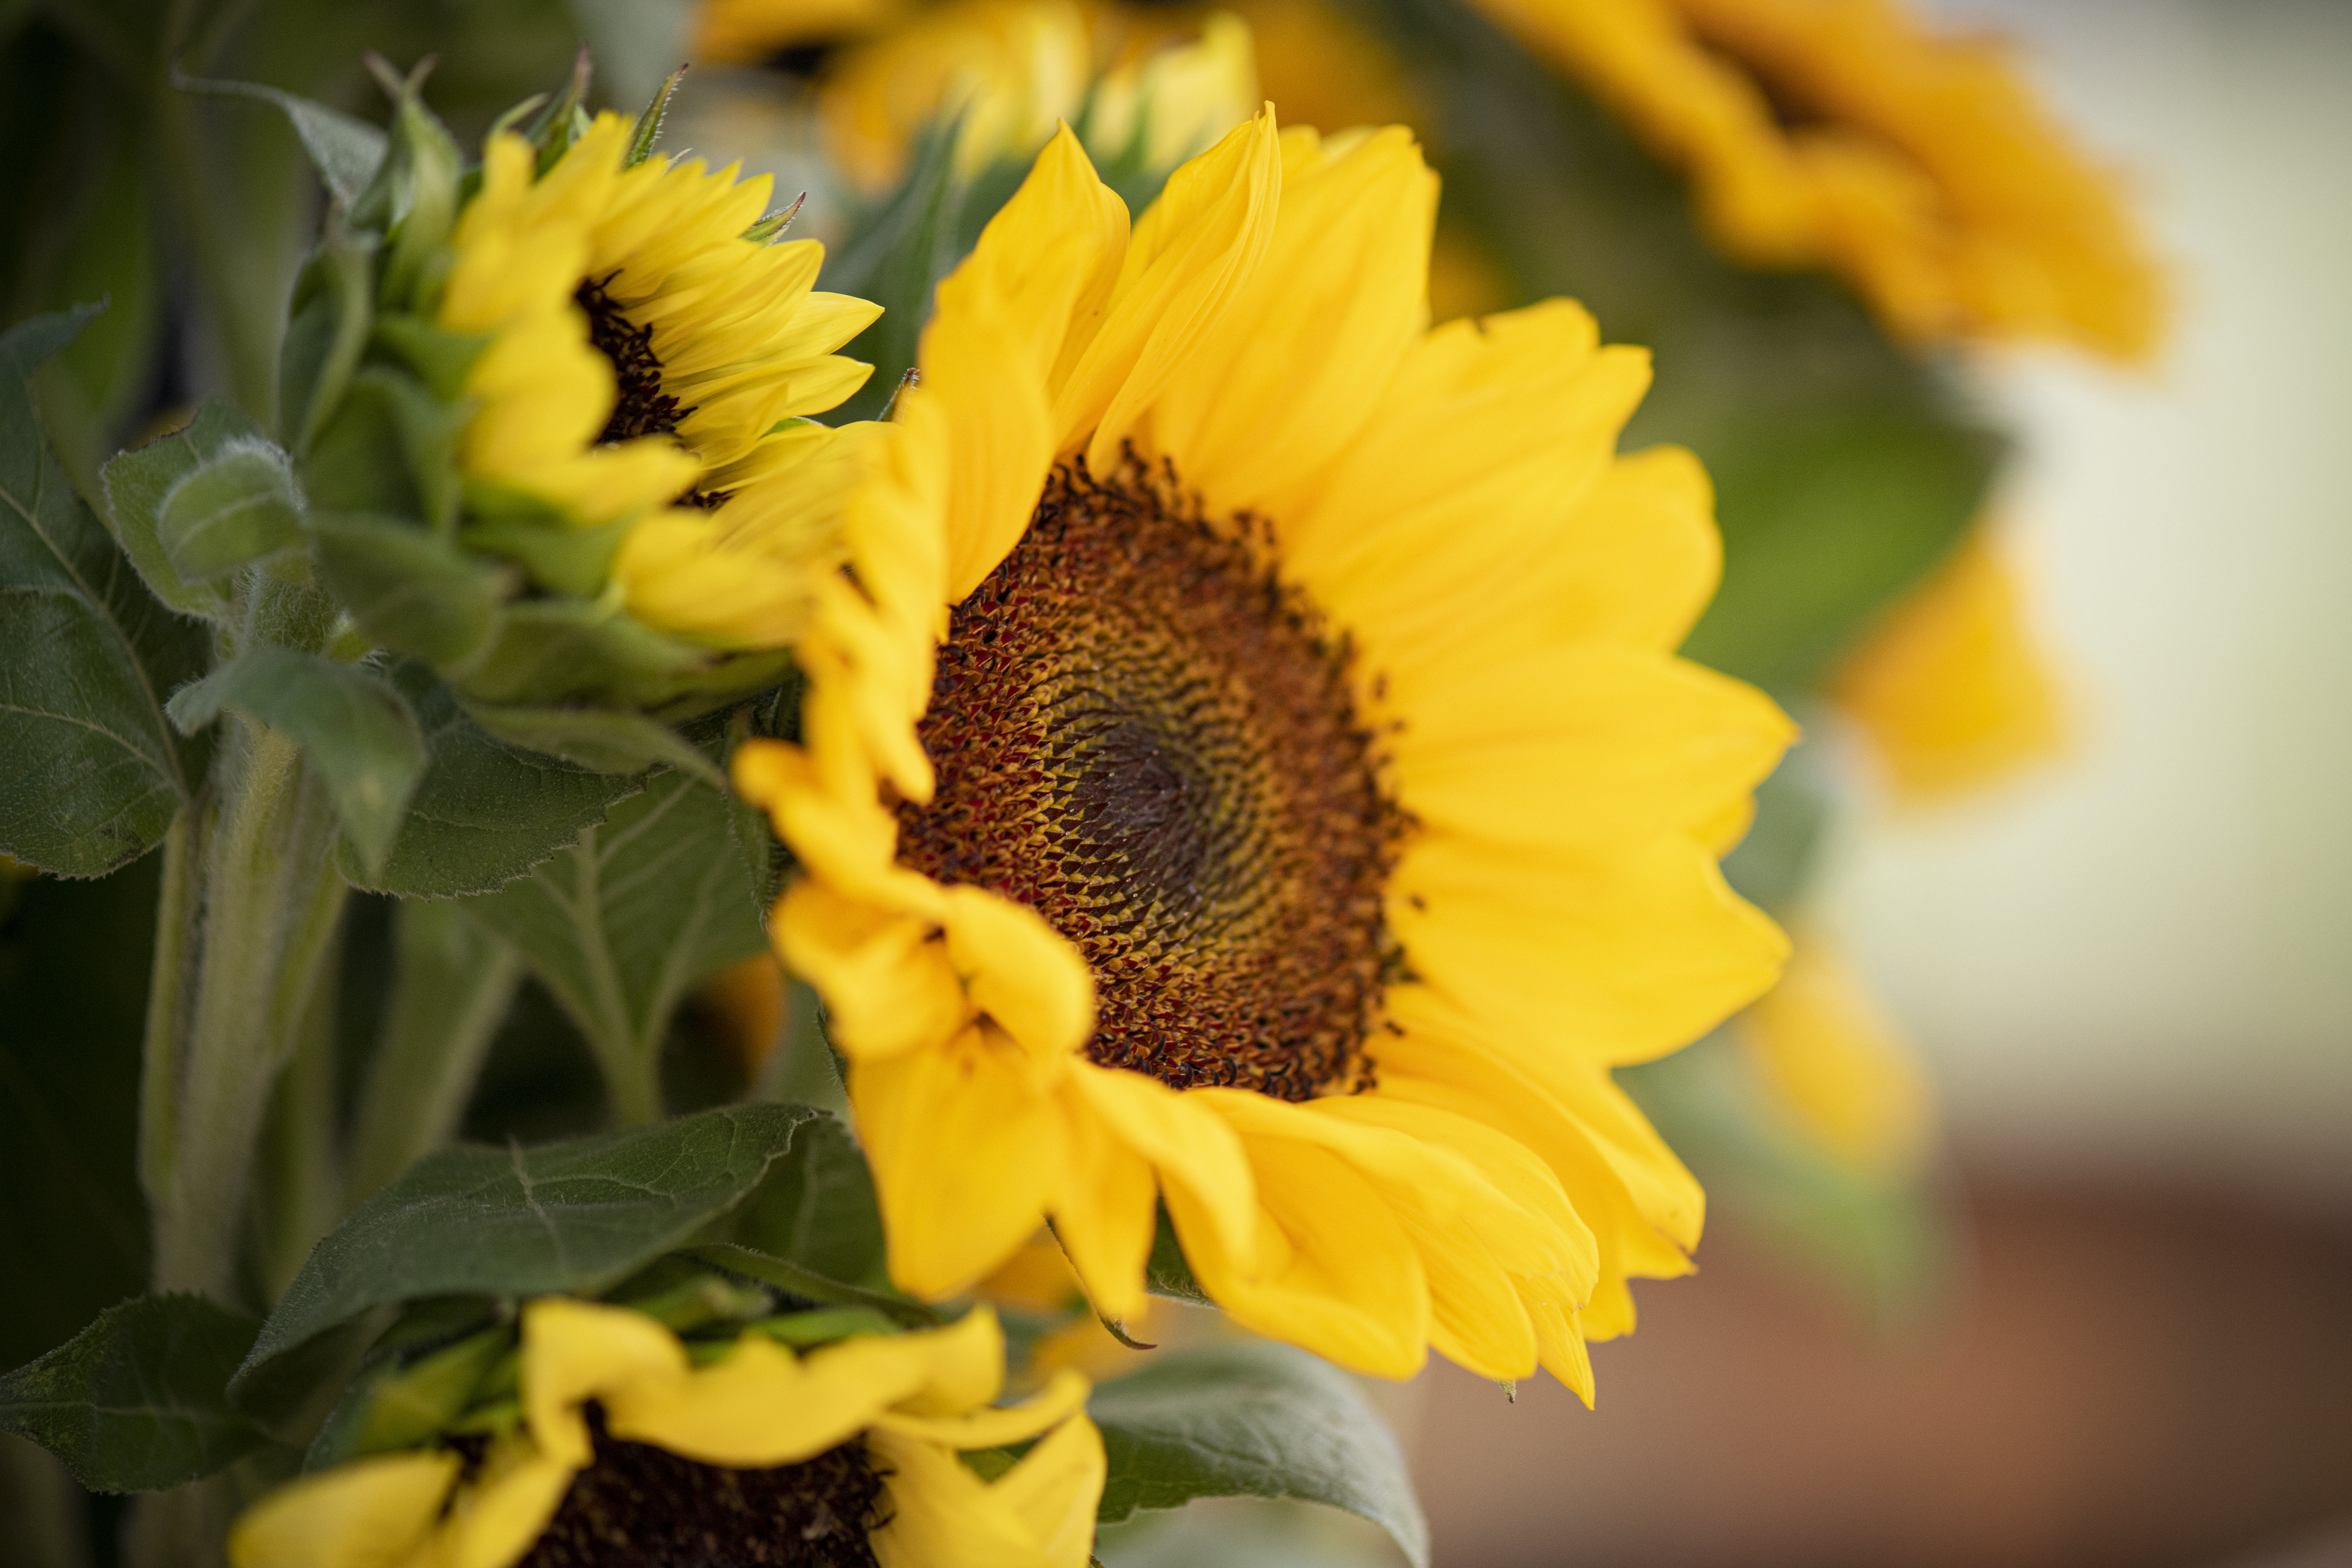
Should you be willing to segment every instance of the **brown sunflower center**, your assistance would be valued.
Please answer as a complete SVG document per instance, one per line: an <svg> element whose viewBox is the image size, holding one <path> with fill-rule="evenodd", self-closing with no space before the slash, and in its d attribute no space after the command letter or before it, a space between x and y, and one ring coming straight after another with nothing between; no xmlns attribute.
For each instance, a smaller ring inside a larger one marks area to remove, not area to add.
<svg viewBox="0 0 2352 1568"><path fill-rule="evenodd" d="M1376 741L1354 709L1349 651L1265 565L1254 519L1216 530L1183 501L1172 470L1155 478L1134 461L1108 483L1074 464L1051 477L1023 542L954 613L921 736L940 772L933 804L899 809L905 858L940 881L985 886L1036 909L1085 954L1097 983L1100 1017L1087 1053L1097 1063L1143 1071L1178 1087L1234 1084L1292 1100L1366 1081L1361 1045L1377 1021L1381 988L1396 958L1381 910L1402 819L1381 788Z"/></svg>
<svg viewBox="0 0 2352 1568"><path fill-rule="evenodd" d="M652 329L632 321L604 289L615 273L602 279L584 279L575 291L575 301L588 316L591 343L613 364L616 378L615 405L595 444L604 445L649 435L675 436L681 423L695 411L665 389L662 363L652 347ZM677 499L677 504L712 510L725 502L730 492L704 490L697 487Z"/></svg>
<svg viewBox="0 0 2352 1568"><path fill-rule="evenodd" d="M861 1442L854 1440L801 1463L764 1469L733 1469L698 1463L655 1447L614 1439L605 1433L600 1412L589 1411L595 1451L593 1464L577 1474L557 1511L520 1568L876 1568L868 1535L883 1523L882 1483Z"/></svg>

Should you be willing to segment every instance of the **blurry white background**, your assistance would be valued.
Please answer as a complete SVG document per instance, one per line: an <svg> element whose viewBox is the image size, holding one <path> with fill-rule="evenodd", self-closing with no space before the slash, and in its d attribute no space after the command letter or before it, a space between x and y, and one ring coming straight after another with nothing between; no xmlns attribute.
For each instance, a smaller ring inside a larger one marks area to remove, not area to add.
<svg viewBox="0 0 2352 1568"><path fill-rule="evenodd" d="M2023 45L2032 77L2087 145L2124 171L2174 272L2177 330L2154 374L2137 377L2054 352L2006 358L1988 367L1986 395L2022 442L2001 506L2077 713L2072 755L1967 805L1864 820L1838 848L1827 892L1828 921L1927 1053L1948 1096L1956 1141L1972 1165L2067 1176L2172 1173L2336 1199L2352 1194L2352 6L2324 0L1944 0L1931 8L1948 25L1997 28Z"/></svg>

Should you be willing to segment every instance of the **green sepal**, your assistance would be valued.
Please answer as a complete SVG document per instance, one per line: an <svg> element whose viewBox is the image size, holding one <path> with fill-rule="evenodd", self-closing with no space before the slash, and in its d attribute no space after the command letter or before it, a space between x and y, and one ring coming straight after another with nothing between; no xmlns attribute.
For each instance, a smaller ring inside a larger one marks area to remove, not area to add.
<svg viewBox="0 0 2352 1568"><path fill-rule="evenodd" d="M224 707L236 709L291 736L324 783L352 845L371 872L382 867L427 760L417 720L404 699L385 681L363 669L269 643L255 643L228 664L176 692L166 708L174 724L189 733L211 722Z"/></svg>
<svg viewBox="0 0 2352 1568"><path fill-rule="evenodd" d="M756 1285L743 1283L676 1254L661 1259L604 1298L607 1302L646 1314L681 1335L719 1325L741 1325L771 1315L776 1303L773 1293Z"/></svg>
<svg viewBox="0 0 2352 1568"><path fill-rule="evenodd" d="M493 636L501 605L514 588L516 573L462 550L452 540L405 519L341 512L314 514L309 519L313 555L320 579L370 637L382 646L445 668L459 665L486 647Z"/></svg>
<svg viewBox="0 0 2352 1568"><path fill-rule="evenodd" d="M330 207L319 246L303 268L291 300L286 335L280 350L280 426L296 452L306 451L343 397L366 346L374 312L373 279L377 241L372 233L352 230L341 205Z"/></svg>
<svg viewBox="0 0 2352 1568"><path fill-rule="evenodd" d="M1146 1287L1150 1293L1208 1307L1215 1304L1194 1278L1164 1204L1158 1207L1153 1245L1147 1262Z"/></svg>
<svg viewBox="0 0 2352 1568"><path fill-rule="evenodd" d="M541 585L556 594L591 600L603 592L610 577L612 563L635 521L627 519L585 528L551 502L493 480L467 475L463 489L467 517L462 535L469 548L506 556L522 565Z"/></svg>
<svg viewBox="0 0 2352 1568"><path fill-rule="evenodd" d="M215 399L200 405L192 422L140 447L118 454L102 468L101 479L112 534L152 592L172 608L226 626L236 617L230 586L217 582L186 582L173 566L158 534L158 513L173 488L199 467L238 444L261 441L263 433L239 409Z"/></svg>
<svg viewBox="0 0 2352 1568"><path fill-rule="evenodd" d="M310 505L321 510L397 515L425 521L429 510L424 489L418 484L411 460L412 437L404 424L400 397L389 389L408 378L386 367L372 366L355 377L298 460L298 475ZM423 387L407 381L421 398Z"/></svg>
<svg viewBox="0 0 2352 1568"><path fill-rule="evenodd" d="M314 1472L365 1456L422 1447L444 1432L472 1405L490 1369L515 1346L517 1335L513 1326L498 1324L417 1355L403 1356L397 1349L379 1345L346 1390L305 1456L304 1469Z"/></svg>
<svg viewBox="0 0 2352 1568"><path fill-rule="evenodd" d="M373 344L403 362L419 376L435 397L445 403L457 403L465 397L467 380L476 361L491 340L488 335L462 333L442 328L417 315L385 313L375 318Z"/></svg>
<svg viewBox="0 0 2352 1568"><path fill-rule="evenodd" d="M432 62L428 58L404 79L378 57L369 56L367 62L395 107L387 156L354 207L355 221L385 228L390 247L378 283L378 301L387 310L425 308L431 303L426 274L431 258L445 247L455 222L465 161L453 137L422 100L421 87Z"/></svg>
<svg viewBox="0 0 2352 1568"><path fill-rule="evenodd" d="M1139 1372L1097 1386L1088 1411L1102 1434L1108 1472L1097 1515L1103 1524L1120 1522L1140 1511L1179 1508L1199 1498L1244 1496L1302 1500L1343 1510L1384 1528L1413 1568L1427 1568L1428 1531L1395 1437L1351 1376L1295 1346L1245 1341L1168 1352Z"/></svg>
<svg viewBox="0 0 2352 1568"><path fill-rule="evenodd" d="M469 712L485 730L510 744L556 756L595 773L635 774L661 764L676 767L723 792L726 779L710 759L667 726L638 713L613 710L503 707L490 704L470 704Z"/></svg>
<svg viewBox="0 0 2352 1568"><path fill-rule="evenodd" d="M591 52L584 43L575 54L572 71L562 92L551 99L522 133L533 147L537 157L537 173L543 176L570 148L589 125L583 105L593 68Z"/></svg>
<svg viewBox="0 0 2352 1568"><path fill-rule="evenodd" d="M499 624L496 640L467 668L462 679L469 698L496 706L542 707L639 689L663 690L711 662L710 652L642 626L622 610L616 595L605 599L530 599L510 604Z"/></svg>
<svg viewBox="0 0 2352 1568"><path fill-rule="evenodd" d="M271 443L250 437L233 440L179 478L163 496L154 516L155 535L174 574L183 583L204 582L299 546L302 541L302 507L286 454Z"/></svg>
<svg viewBox="0 0 2352 1568"><path fill-rule="evenodd" d="M38 1443L61 1461L80 1483L93 1491L114 1493L159 1489L210 1475L268 1443L265 1434L229 1404L226 1392L229 1378L255 1342L260 1324L199 1295L142 1296L108 1310L68 1342L0 1379L0 1427Z"/></svg>
<svg viewBox="0 0 2352 1568"><path fill-rule="evenodd" d="M463 493L458 464L458 440L474 410L471 402L444 403L414 376L380 364L361 372L353 383L353 392L376 399L389 416L394 436L405 463L410 484L425 521L445 532L455 525Z"/></svg>
<svg viewBox="0 0 2352 1568"><path fill-rule="evenodd" d="M874 374L830 416L837 423L874 418L893 395L906 371L916 363L919 329L929 320L935 286L961 259L964 214L970 186L955 176L955 149L963 120L959 116L933 121L918 137L908 174L897 190L858 216L849 233L829 257L822 279L825 289L870 300L885 307L884 314L839 352L874 365Z"/></svg>
<svg viewBox="0 0 2352 1568"><path fill-rule="evenodd" d="M860 1335L882 1335L901 1332L906 1325L881 1311L864 1306L828 1307L766 1318L746 1324L745 1331L761 1334L796 1350L806 1350Z"/></svg>
<svg viewBox="0 0 2352 1568"><path fill-rule="evenodd" d="M651 156L671 100L688 68L682 65L667 77L635 122L629 146L623 163L625 169L636 167Z"/></svg>

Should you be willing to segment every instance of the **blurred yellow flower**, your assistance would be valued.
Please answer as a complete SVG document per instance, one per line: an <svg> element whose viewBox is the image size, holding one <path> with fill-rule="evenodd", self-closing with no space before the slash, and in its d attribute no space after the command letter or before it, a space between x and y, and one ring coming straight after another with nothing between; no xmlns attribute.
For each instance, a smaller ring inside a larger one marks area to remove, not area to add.
<svg viewBox="0 0 2352 1568"><path fill-rule="evenodd" d="M1914 1052L1832 948L1815 933L1799 930L1789 964L1779 984L1738 1016L1733 1027L1769 1096L1802 1142L1851 1169L1873 1177L1909 1175L1916 1169L1937 1142L1933 1094Z"/></svg>
<svg viewBox="0 0 2352 1568"><path fill-rule="evenodd" d="M1585 85L1660 155L1687 172L1707 231L1734 258L1767 267L1831 266L1843 272L1899 336L2051 337L2129 361L2152 350L2161 320L2157 273L2108 174L2091 164L2036 101L1999 45L1982 39L1933 37L1893 0L1475 0L1553 67Z"/></svg>
<svg viewBox="0 0 2352 1568"><path fill-rule="evenodd" d="M983 1306L943 1331L848 1339L801 1356L754 1331L706 1365L655 1318L624 1308L550 1297L523 1309L520 1426L488 1440L477 1461L445 1447L365 1458L287 1483L247 1510L229 1535L231 1568L509 1568L536 1551L556 1562L593 1561L581 1550L617 1533L647 1563L707 1559L730 1546L770 1549L742 1561L872 1561L887 1568L1084 1568L1105 1472L1100 1437L1084 1413L1087 1380L1066 1373L1024 1406L998 1409L1004 1346L992 1312ZM1043 1438L992 1482L962 1465L957 1453Z"/></svg>
<svg viewBox="0 0 2352 1568"><path fill-rule="evenodd" d="M1843 661L1830 683L1832 699L1860 726L1899 798L1920 800L1976 788L2060 750L2064 733L2058 685L2029 632L2014 574L1979 524L1933 577L1896 604L1864 645Z"/></svg>
<svg viewBox="0 0 2352 1568"><path fill-rule="evenodd" d="M866 300L813 291L823 247L742 237L764 214L772 183L652 157L630 164L631 121L605 113L542 173L530 143L509 132L490 138L478 192L459 217L436 319L444 329L487 338L464 388L477 405L461 436L460 458L470 500L480 514L550 506L578 529L625 525L611 574L638 620L725 647L778 647L795 635L808 610L811 570L836 564L838 514L870 427L832 431L801 417L834 406L861 385L871 368L833 353L880 314Z"/></svg>
<svg viewBox="0 0 2352 1568"><path fill-rule="evenodd" d="M809 679L801 745L747 744L735 772L803 866L772 925L785 962L825 996L902 1286L933 1298L972 1288L1050 1220L1099 1310L1122 1321L1139 1310L1156 1199L1164 1199L1199 1281L1237 1322L1368 1372L1407 1376L1431 1348L1498 1380L1546 1367L1589 1394L1584 1341L1632 1327L1628 1279L1684 1273L1702 1215L1698 1188L1611 1080L1610 1068L1673 1050L1769 984L1785 945L1720 879L1717 837L1792 733L1761 695L1672 656L1713 587L1719 557L1705 475L1679 450L1617 457L1618 432L1648 384L1646 355L1600 345L1591 318L1567 301L1428 331L1424 307L1434 182L1405 132L1277 134L1267 113L1179 170L1136 227L1063 132L940 293L888 468L851 506L852 564L795 652Z"/></svg>

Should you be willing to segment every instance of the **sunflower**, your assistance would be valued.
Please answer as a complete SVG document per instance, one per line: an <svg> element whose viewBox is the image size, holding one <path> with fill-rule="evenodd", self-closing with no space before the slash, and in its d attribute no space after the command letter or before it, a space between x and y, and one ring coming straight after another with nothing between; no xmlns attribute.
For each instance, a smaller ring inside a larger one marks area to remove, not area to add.
<svg viewBox="0 0 2352 1568"><path fill-rule="evenodd" d="M1831 265L1844 274L1894 330L1904 336L2037 336L2065 340L2126 360L2147 354L2159 327L2160 297L2153 268L2105 174L2089 164L2031 96L2001 47L1985 39L1931 37L1891 0L1474 0L1531 48L1612 107L1655 153L1687 171L1702 218L1717 243L1738 259L1765 266Z"/></svg>
<svg viewBox="0 0 2352 1568"><path fill-rule="evenodd" d="M704 8L700 31L704 47L720 58L755 58L778 47L824 42L841 46L822 66L817 100L828 153L858 188L885 192L903 178L917 135L944 115L961 115L956 158L965 178L999 158L1028 159L1066 119L1098 160L1130 158L1145 169L1165 172L1248 117L1257 99L1249 29L1229 14L1208 10L1174 26L1139 9L1077 5L1072 0L950 0L918 6L872 7L855 16L809 0L730 0Z"/></svg>
<svg viewBox="0 0 2352 1568"><path fill-rule="evenodd" d="M934 1299L972 1287L1048 1219L1098 1310L1118 1320L1138 1311L1160 1199L1199 1284L1240 1323L1372 1373L1409 1375L1432 1348L1496 1379L1546 1368L1589 1391L1584 1340L1631 1328L1630 1277L1683 1273L1701 1220L1700 1191L1610 1079L1610 1068L1674 1050L1770 984L1785 948L1777 929L1725 887L1715 862L1792 731L1759 693L1672 657L1713 586L1718 558L1704 473L1680 450L1615 456L1617 434L1648 383L1642 352L1599 346L1591 318L1567 301L1426 331L1423 305L1435 186L1407 132L1277 133L1270 109L1179 170L1136 228L1065 129L940 294L888 460L849 510L850 572L835 579L796 656L808 677L801 744L746 745L734 768L803 868L772 922L781 955L825 998L903 1286Z"/></svg>
<svg viewBox="0 0 2352 1568"><path fill-rule="evenodd" d="M866 428L827 429L804 416L833 407L861 385L871 368L833 353L880 314L867 301L812 290L824 253L815 242L769 243L760 231L772 182L632 154L632 123L604 113L541 173L532 143L509 132L491 136L478 192L458 218L435 319L440 329L485 340L464 381L475 408L458 440L468 510L484 519L555 513L572 529L614 532L610 575L633 616L646 624L722 647L779 647L792 639L809 610L809 563L834 564L840 501L855 478Z"/></svg>
<svg viewBox="0 0 2352 1568"><path fill-rule="evenodd" d="M802 1356L753 1331L711 1358L695 1354L656 1319L626 1308L553 1297L530 1302L522 1314L519 1422L508 1432L432 1448L366 1457L293 1481L257 1501L233 1527L227 1553L233 1568L458 1568L703 1560L718 1546L740 1549L730 1560L920 1568L1082 1568L1088 1557L1105 1462L1100 1436L1084 1413L1086 1379L1066 1373L1024 1407L996 1408L1004 1345L993 1315L983 1306L947 1330L846 1339ZM988 1481L957 1455L1034 1440L1034 1447Z"/></svg>

